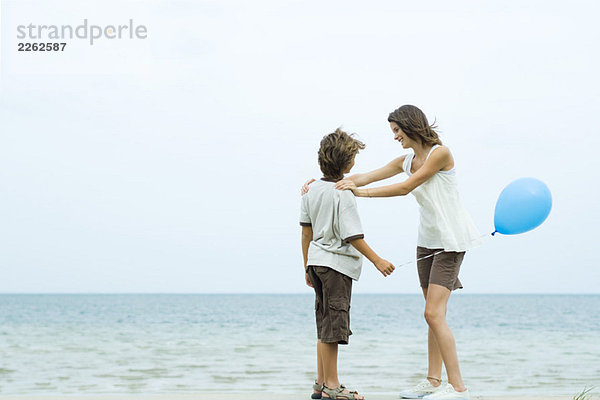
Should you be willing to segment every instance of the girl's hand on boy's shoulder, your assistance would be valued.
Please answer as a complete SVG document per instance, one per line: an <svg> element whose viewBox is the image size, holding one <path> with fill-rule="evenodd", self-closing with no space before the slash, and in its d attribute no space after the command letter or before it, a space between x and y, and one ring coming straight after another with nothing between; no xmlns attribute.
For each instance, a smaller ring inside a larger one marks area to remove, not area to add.
<svg viewBox="0 0 600 400"><path fill-rule="evenodd" d="M311 179L307 181L306 181L302 187L301 190L301 195L302 195L306 194L309 190L309 185L315 181L315 179Z"/></svg>
<svg viewBox="0 0 600 400"><path fill-rule="evenodd" d="M361 197L361 194L362 195L355 182L350 179L344 179L337 182L335 187L339 190L351 190L353 193L355 197Z"/></svg>
<svg viewBox="0 0 600 400"><path fill-rule="evenodd" d="M339 190L353 190L353 191L358 188L357 187L355 183L350 179L343 179L335 183L335 188Z"/></svg>

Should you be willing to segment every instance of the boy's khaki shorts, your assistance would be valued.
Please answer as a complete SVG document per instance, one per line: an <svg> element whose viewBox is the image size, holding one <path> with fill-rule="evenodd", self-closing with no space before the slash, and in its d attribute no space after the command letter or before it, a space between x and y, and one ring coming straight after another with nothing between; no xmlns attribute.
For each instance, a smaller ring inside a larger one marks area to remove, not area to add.
<svg viewBox="0 0 600 400"><path fill-rule="evenodd" d="M328 267L320 266L308 266L309 277L314 288L316 297L315 306L315 310L317 330L317 336L320 341L324 343L329 343L348 344L349 337L352 333L350 329L350 322L349 313L351 296L352 282L351 278L339 272Z"/></svg>
<svg viewBox="0 0 600 400"><path fill-rule="evenodd" d="M421 288L427 288L431 284L435 284L443 286L447 288L451 291L463 288L458 276L461 264L464 258L465 252L445 252L417 261L417 267ZM417 259L434 253L440 251L444 249L430 249L418 246L417 249Z"/></svg>

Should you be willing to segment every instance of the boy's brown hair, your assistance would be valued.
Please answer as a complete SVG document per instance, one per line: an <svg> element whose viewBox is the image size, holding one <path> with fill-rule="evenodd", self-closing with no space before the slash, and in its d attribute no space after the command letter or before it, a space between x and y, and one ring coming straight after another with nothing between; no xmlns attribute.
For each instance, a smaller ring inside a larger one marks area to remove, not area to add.
<svg viewBox="0 0 600 400"><path fill-rule="evenodd" d="M355 135L344 132L339 128L334 132L323 137L320 143L320 148L318 154L318 160L320 167L325 179L337 181L342 179L345 171L352 162L358 151L365 148L365 144L353 137Z"/></svg>

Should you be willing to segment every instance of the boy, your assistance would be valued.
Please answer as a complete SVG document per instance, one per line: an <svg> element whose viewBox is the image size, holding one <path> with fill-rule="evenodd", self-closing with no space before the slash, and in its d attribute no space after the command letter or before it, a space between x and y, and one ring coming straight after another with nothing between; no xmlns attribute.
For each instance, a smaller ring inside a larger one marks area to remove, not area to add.
<svg viewBox="0 0 600 400"><path fill-rule="evenodd" d="M302 247L304 262L306 284L314 288L316 296L315 309L318 341L317 346L318 375L314 387L313 398L362 400L362 396L341 386L337 374L337 360L338 344L348 344L349 337L352 333L349 326L349 314L352 280L358 280L361 272L362 260L361 254L368 258L383 275L387 276L393 272L394 266L389 262L379 257L365 242L354 196L351 191L342 191L335 189L335 182L339 181L354 165L355 155L366 146L338 128L335 132L323 137L317 158L324 177L311 185L309 192L302 197L301 204Z"/></svg>

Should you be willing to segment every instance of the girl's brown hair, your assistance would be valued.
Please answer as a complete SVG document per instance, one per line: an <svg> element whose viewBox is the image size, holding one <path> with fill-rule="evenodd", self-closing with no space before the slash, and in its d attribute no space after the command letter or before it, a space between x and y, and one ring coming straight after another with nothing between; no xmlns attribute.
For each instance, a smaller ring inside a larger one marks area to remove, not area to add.
<svg viewBox="0 0 600 400"><path fill-rule="evenodd" d="M437 127L435 123L430 125L425 115L418 107L411 105L404 105L389 114L388 118L388 122L395 122L405 134L411 139L423 143L431 145L443 145L436 131Z"/></svg>
<svg viewBox="0 0 600 400"><path fill-rule="evenodd" d="M353 160L358 151L365 148L365 144L355 138L351 135L338 128L336 131L323 137L320 143L320 147L318 153L318 161L324 178L337 181L343 178L344 172Z"/></svg>

